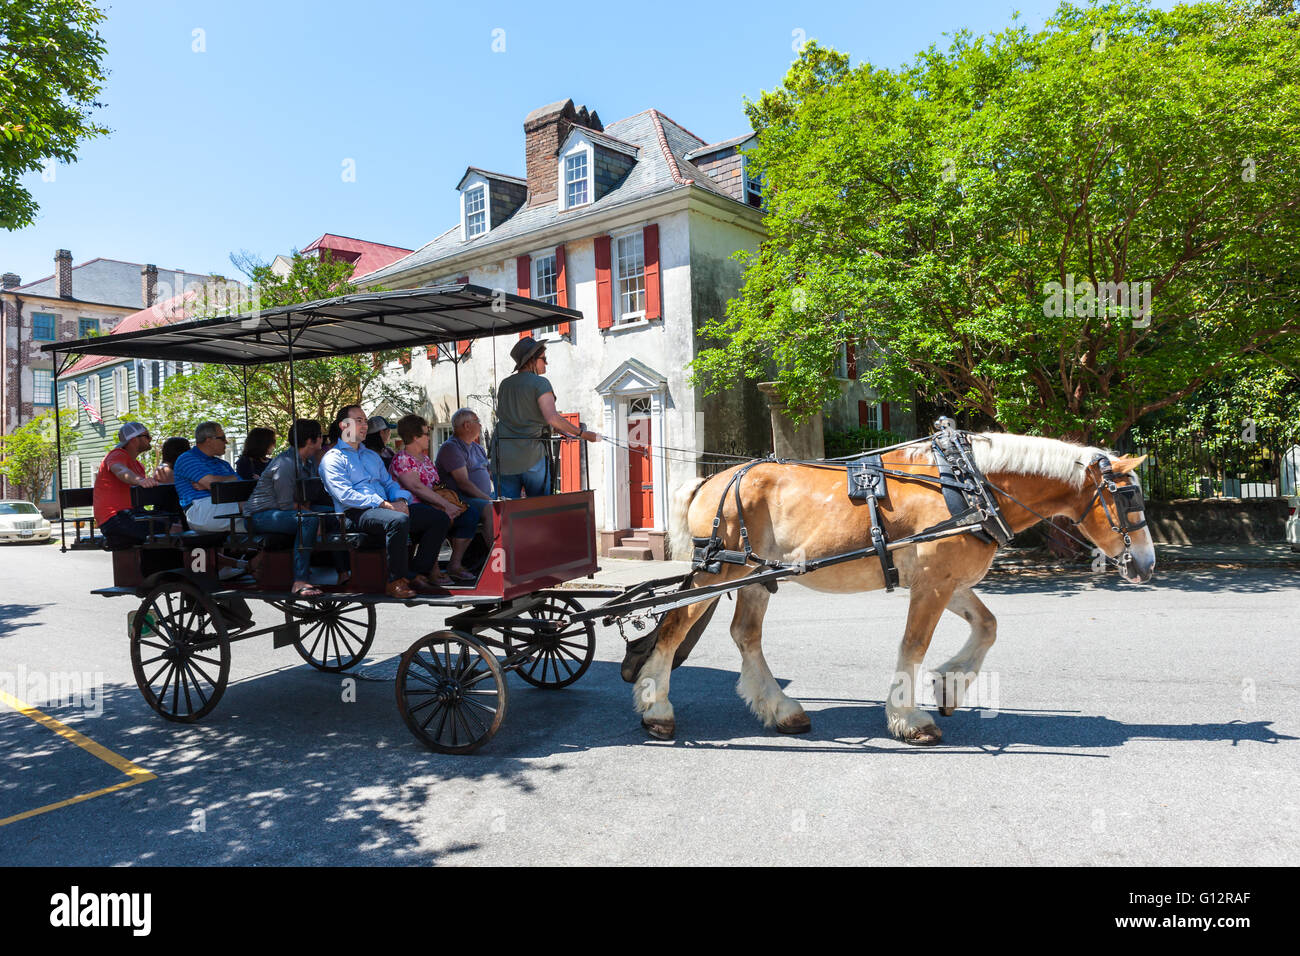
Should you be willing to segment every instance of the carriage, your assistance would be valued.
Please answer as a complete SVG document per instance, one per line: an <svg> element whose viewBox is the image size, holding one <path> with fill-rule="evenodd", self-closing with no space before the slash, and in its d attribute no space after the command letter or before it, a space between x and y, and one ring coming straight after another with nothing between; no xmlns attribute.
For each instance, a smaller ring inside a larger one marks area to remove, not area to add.
<svg viewBox="0 0 1300 956"><path fill-rule="evenodd" d="M710 535L694 538L692 571L619 589L566 589L562 585L597 572L593 491L585 488L530 499L493 501L492 541L480 539L465 559L477 567L475 581L407 599L386 596L387 556L382 542L348 531L342 521L320 536L317 551L347 551L352 577L317 597L292 593L292 536L229 531L214 535L185 529L174 490L132 488L133 511L145 510L146 541L113 554L114 584L92 593L138 600L128 626L133 675L149 706L168 721L195 722L215 709L228 683L232 643L269 636L276 648L292 645L309 665L326 672L345 672L363 661L375 637L377 604L449 610L442 627L417 639L401 656L396 675L396 705L410 730L427 748L444 753L474 752L496 734L507 712L507 672L538 688L560 689L583 677L595 655L595 624L616 625L627 644L622 677L637 684L642 723L655 737L672 735L667 671L685 660L719 596L808 574L834 591L892 589L901 583L893 554L940 545L972 562L974 581L984 576L996 548L1045 515L980 472L967 434L941 418L933 435L864 453L858 462L747 460L713 477L718 486L699 511L698 536L716 499ZM43 347L59 355L54 380L80 354L246 366L287 361L291 384L296 360L445 344L580 320L581 313L469 283L409 290L355 294L251 314L205 319ZM1052 447L1062 469L1078 478L1063 484L1031 472L1020 493L1066 512L1128 580L1146 581L1154 564L1139 485L1130 475L1141 459L1113 460L1104 452L1056 442ZM788 494L789 502L821 501L824 513L805 515L805 527L824 521L853 532L825 554L776 556L754 550L741 506L741 480L751 469L768 464L801 468L799 482L819 482L816 494ZM762 686L763 700L746 698L766 722L790 733L807 731L807 717L766 677L757 681L742 668L741 688ZM899 494L930 496L920 524L890 526L884 511ZM253 581L221 580L219 555L262 555ZM970 593L959 592L951 606L972 620L972 649L986 651L988 611L970 612ZM936 743L938 729L891 718L891 730L914 743ZM254 483L228 482L213 486L217 504L245 501ZM281 619L269 627L255 625L249 600L272 605ZM61 492L63 507L90 502L87 488ZM765 673L766 664L751 652L743 667ZM948 547L956 538L984 542L962 551ZM912 592L914 611L937 590ZM586 609L576 594L605 602ZM649 632L629 641L626 625ZM1001 506L1015 506L1015 522L1003 517ZM909 458L917 445L929 446L920 460ZM939 706L950 714L958 695ZM696 494L706 478L683 490ZM1016 442L1051 442L1007 435Z"/></svg>

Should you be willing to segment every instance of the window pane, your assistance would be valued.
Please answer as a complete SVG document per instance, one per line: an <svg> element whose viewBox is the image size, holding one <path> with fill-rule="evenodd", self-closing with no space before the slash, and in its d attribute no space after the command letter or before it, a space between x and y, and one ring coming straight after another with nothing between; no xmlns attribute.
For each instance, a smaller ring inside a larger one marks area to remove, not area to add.
<svg viewBox="0 0 1300 956"><path fill-rule="evenodd" d="M91 318L79 318L79 338L86 338L99 331L99 320Z"/></svg>
<svg viewBox="0 0 1300 956"><path fill-rule="evenodd" d="M51 341L55 340L55 315L46 313L33 313L33 336L34 340Z"/></svg>
<svg viewBox="0 0 1300 956"><path fill-rule="evenodd" d="M469 191L466 195L466 226L467 238L473 237L486 231L485 191L484 187L480 186Z"/></svg>
<svg viewBox="0 0 1300 956"><path fill-rule="evenodd" d="M33 371L34 383L34 404L41 405L52 405L52 374L51 370L37 369Z"/></svg>
<svg viewBox="0 0 1300 956"><path fill-rule="evenodd" d="M622 321L639 317L638 313L644 313L645 305L645 294L643 236L639 232L628 236L620 237L617 241L617 261L619 320Z"/></svg>
<svg viewBox="0 0 1300 956"><path fill-rule="evenodd" d="M565 177L566 189L566 206L579 205L588 202L587 175L587 157L585 152L566 157Z"/></svg>

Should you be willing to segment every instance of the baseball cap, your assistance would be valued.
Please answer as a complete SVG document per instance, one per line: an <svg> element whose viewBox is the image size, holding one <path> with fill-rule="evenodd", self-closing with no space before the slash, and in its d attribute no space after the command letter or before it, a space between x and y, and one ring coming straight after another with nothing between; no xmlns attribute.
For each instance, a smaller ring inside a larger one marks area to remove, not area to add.
<svg viewBox="0 0 1300 956"><path fill-rule="evenodd" d="M133 439L142 435L148 434L148 429L142 422L127 422L118 430L118 448L122 448Z"/></svg>
<svg viewBox="0 0 1300 956"><path fill-rule="evenodd" d="M375 416L368 419L368 431L375 432L382 430L393 430L395 426L387 421L383 416Z"/></svg>

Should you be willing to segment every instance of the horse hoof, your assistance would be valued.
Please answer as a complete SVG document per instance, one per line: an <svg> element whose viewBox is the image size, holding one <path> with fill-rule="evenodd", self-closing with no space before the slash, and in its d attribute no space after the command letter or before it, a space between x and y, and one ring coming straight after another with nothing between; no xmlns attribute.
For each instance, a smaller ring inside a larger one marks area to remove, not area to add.
<svg viewBox="0 0 1300 956"><path fill-rule="evenodd" d="M940 715L946 717L950 716L954 713L955 709L954 707L946 707L942 706L938 708Z"/></svg>
<svg viewBox="0 0 1300 956"><path fill-rule="evenodd" d="M662 740L672 740L675 734L675 721L653 720L642 719L642 725L652 737Z"/></svg>
<svg viewBox="0 0 1300 956"><path fill-rule="evenodd" d="M936 726L932 724L911 731L904 739L904 743L920 746L932 746L940 743L942 736L942 731Z"/></svg>
<svg viewBox="0 0 1300 956"><path fill-rule="evenodd" d="M786 734L800 734L809 732L811 728L811 721L807 714L801 711L774 725L776 731Z"/></svg>

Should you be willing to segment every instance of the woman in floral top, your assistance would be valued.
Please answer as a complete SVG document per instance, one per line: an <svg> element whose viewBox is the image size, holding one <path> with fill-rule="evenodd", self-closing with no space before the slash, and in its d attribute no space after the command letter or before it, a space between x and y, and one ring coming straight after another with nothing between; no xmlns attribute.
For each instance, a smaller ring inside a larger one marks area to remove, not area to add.
<svg viewBox="0 0 1300 956"><path fill-rule="evenodd" d="M416 497L416 507L428 506L439 509L451 519L451 534L452 554L447 570L450 579L439 572L438 583L444 586L453 582L472 582L478 577L463 566L462 561L479 521L481 505L474 504L467 507L433 489L441 481L436 466L429 456L430 430L426 421L418 415L407 415L397 422L397 431L404 444L403 450L397 453L390 467L393 478Z"/></svg>

